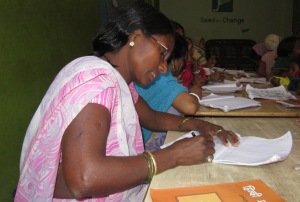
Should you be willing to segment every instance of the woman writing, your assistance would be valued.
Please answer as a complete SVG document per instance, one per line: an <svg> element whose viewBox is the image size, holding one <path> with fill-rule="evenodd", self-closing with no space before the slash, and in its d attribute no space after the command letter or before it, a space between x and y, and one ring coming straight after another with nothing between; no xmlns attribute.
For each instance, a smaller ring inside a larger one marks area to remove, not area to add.
<svg viewBox="0 0 300 202"><path fill-rule="evenodd" d="M174 115L153 111L138 95L133 86L133 81L145 86L152 82L156 76L167 70L166 61L171 53L174 43L174 36L172 27L168 18L147 4L139 2L125 9L121 9L106 25L104 31L97 36L93 43L96 56L86 56L75 59L68 64L59 72L46 93L27 130L22 149L20 167L20 176L15 201L142 201L147 187L145 183L150 180L155 174L180 165L189 165L207 161L207 156L214 155L214 146L211 135L218 135L225 144L229 141L234 144L238 142L237 138L232 132L224 130L221 126L198 120L190 120ZM198 130L204 135L179 141L168 148L152 153L144 151L142 136L139 121L143 126L156 131L177 130L185 131L192 130Z"/></svg>

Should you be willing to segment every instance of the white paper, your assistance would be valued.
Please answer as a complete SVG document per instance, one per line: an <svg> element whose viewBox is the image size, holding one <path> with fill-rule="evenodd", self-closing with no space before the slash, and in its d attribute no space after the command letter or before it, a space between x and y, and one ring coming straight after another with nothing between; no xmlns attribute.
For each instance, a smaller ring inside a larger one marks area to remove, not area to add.
<svg viewBox="0 0 300 202"><path fill-rule="evenodd" d="M254 83L265 84L269 83L266 79L265 77L249 77L245 78L247 77L243 77L239 79L237 79L238 82L243 83Z"/></svg>
<svg viewBox="0 0 300 202"><path fill-rule="evenodd" d="M289 131L282 136L278 138L272 139L268 139L257 137L252 136L244 137L240 137L240 144L237 148L232 146L228 147L224 146L219 139L215 138L215 151L214 158L213 162L216 163L238 165L256 166L285 160L291 152L292 144L292 136Z"/></svg>
<svg viewBox="0 0 300 202"><path fill-rule="evenodd" d="M213 94L211 94L207 96L202 98L199 103L200 103L200 105L223 110L225 112L226 112L239 109L251 107L261 106L260 102L246 98L242 97L228 96L221 96Z"/></svg>
<svg viewBox="0 0 300 202"><path fill-rule="evenodd" d="M246 92L248 93L249 98L253 99L256 98L260 98L274 100L281 100L296 99L296 97L286 90L282 85L280 86L271 88L263 89L254 88L248 84L247 84L246 88Z"/></svg>
<svg viewBox="0 0 300 202"><path fill-rule="evenodd" d="M240 145L236 147L232 146L224 146L218 138L214 137L215 148L215 152L214 156L213 163L226 164L234 165L255 166L267 164L285 160L291 152L292 146L292 136L290 131L289 131L280 137L273 139L269 139L252 136L241 137L243 136L237 134L240 138ZM185 134L176 140L167 144L160 146L163 148L169 146L180 139L187 138L192 138L194 134L199 135L194 130Z"/></svg>
<svg viewBox="0 0 300 202"><path fill-rule="evenodd" d="M277 103L279 103L286 107L291 108L300 108L300 104L294 104L289 102L281 101L277 101Z"/></svg>
<svg viewBox="0 0 300 202"><path fill-rule="evenodd" d="M202 89L212 91L210 92L217 93L232 93L237 91L241 91L243 88L243 86L237 86L236 83L223 83L225 84L220 84L206 85L202 87Z"/></svg>

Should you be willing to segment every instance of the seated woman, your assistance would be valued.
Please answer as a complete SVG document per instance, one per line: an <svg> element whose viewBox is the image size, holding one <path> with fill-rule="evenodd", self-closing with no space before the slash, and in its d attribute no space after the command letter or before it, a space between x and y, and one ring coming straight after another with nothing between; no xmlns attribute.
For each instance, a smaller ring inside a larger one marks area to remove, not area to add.
<svg viewBox="0 0 300 202"><path fill-rule="evenodd" d="M174 35L173 28L168 18L151 6L138 0L134 5L119 10L114 17L110 18L103 31L94 39L93 44L95 55L77 58L65 66L58 74L52 83L33 117L27 130L22 149L20 164L20 176L14 201L142 201L147 190L147 182L151 181L153 175L178 166L196 164L207 161L214 152L214 144L211 136L215 135L221 138L224 144L230 142L234 144L238 143L238 138L233 132L224 130L221 126L195 119L186 119L182 117L165 113L153 111L138 95L132 82L145 86L151 83L159 74L167 71L166 62L174 47ZM140 123L144 127L157 131L178 130L182 131L197 130L203 135L181 140L166 149L154 152L144 152Z"/></svg>
<svg viewBox="0 0 300 202"><path fill-rule="evenodd" d="M170 112L180 114L193 115L197 112L199 105L198 97L202 96L201 95L201 88L197 88L189 90L180 83L179 83L175 77L178 77L182 71L183 64L184 64L187 53L187 43L184 37L176 33L175 38L175 43L173 51L168 62L168 73L159 75L156 79L151 85L144 87L138 84L135 84L137 90L139 94L149 105L153 109L157 111L166 112ZM158 150L163 143L166 135L166 133L156 133L154 134L149 130L145 128L142 128L143 136L146 150L151 151Z"/></svg>

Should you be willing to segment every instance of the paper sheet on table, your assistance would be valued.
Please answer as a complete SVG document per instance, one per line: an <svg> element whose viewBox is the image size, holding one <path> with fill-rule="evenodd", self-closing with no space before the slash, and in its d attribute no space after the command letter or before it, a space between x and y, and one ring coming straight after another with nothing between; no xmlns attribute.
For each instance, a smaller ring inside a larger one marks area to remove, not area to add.
<svg viewBox="0 0 300 202"><path fill-rule="evenodd" d="M222 96L211 93L211 94L202 98L199 103L200 103L200 105L223 110L224 112L251 107L261 106L260 102L246 98L242 97L228 96Z"/></svg>
<svg viewBox="0 0 300 202"><path fill-rule="evenodd" d="M217 137L214 137L215 147L215 152L213 162L215 163L236 165L253 166L263 165L285 160L291 152L292 146L292 136L290 131L289 131L280 137L273 139L269 139L252 136L247 136L243 137L238 134L236 134L240 136L240 146L236 147L231 146L225 147ZM192 133L196 135L200 135L194 131L192 131L185 134L178 139L168 144L162 145L161 148L169 146L180 139L193 137Z"/></svg>
<svg viewBox="0 0 300 202"><path fill-rule="evenodd" d="M300 108L300 100L289 100L285 101L277 101L277 103L281 104L286 107L291 108Z"/></svg>
<svg viewBox="0 0 300 202"><path fill-rule="evenodd" d="M223 83L225 84L220 84L206 85L202 87L202 89L212 91L210 92L217 93L232 93L237 91L241 91L243 87L241 86L237 86L236 83Z"/></svg>
<svg viewBox="0 0 300 202"><path fill-rule="evenodd" d="M224 72L231 75L238 77L238 76L249 77L255 77L256 75L256 73L252 72L246 72L243 70L234 70L223 68L215 67L212 69L219 71Z"/></svg>
<svg viewBox="0 0 300 202"><path fill-rule="evenodd" d="M281 100L296 99L296 97L286 90L282 85L280 86L271 88L263 89L254 88L248 84L247 83L246 90L247 94L250 99L259 98L274 100Z"/></svg>
<svg viewBox="0 0 300 202"><path fill-rule="evenodd" d="M265 77L243 77L239 79L237 79L238 82L245 83L254 83L265 84L269 83L266 79Z"/></svg>

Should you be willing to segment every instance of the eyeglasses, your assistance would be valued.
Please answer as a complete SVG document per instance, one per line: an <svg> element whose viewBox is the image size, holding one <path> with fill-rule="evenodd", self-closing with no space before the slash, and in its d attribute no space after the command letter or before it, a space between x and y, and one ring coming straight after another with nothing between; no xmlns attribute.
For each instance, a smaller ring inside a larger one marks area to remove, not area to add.
<svg viewBox="0 0 300 202"><path fill-rule="evenodd" d="M161 54L163 56L164 60L167 60L168 56L168 48L158 40L154 37L150 35L151 39L153 39L161 48L162 49Z"/></svg>

